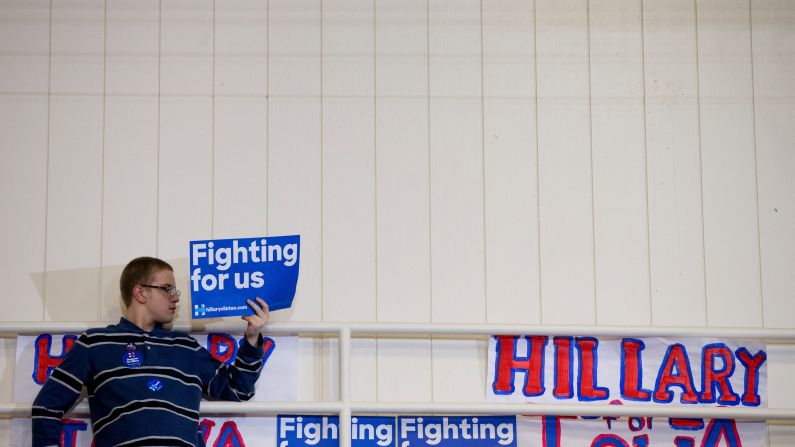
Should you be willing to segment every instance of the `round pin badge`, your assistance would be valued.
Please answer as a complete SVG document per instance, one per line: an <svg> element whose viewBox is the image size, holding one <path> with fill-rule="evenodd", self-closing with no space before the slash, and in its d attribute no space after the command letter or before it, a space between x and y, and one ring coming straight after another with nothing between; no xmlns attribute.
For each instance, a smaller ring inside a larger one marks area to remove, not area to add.
<svg viewBox="0 0 795 447"><path fill-rule="evenodd" d="M139 367L143 362L143 358L141 354L137 349L134 344L131 343L126 346L126 349L122 357L122 365L131 368Z"/></svg>

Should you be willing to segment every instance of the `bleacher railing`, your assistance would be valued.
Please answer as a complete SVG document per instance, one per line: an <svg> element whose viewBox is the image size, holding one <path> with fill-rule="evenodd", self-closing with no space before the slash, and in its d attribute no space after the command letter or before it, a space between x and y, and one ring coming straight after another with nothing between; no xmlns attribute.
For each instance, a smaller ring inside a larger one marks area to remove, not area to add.
<svg viewBox="0 0 795 447"><path fill-rule="evenodd" d="M795 329L781 329L613 326L609 327L565 326L432 324L358 323L340 324L313 323L270 323L267 328L267 335L294 334L316 336L324 335L338 338L338 399L329 401L253 402L202 402L201 412L205 414L240 414L257 415L280 414L326 414L339 416L339 447L350 447L350 420L352 414L454 414L501 415L522 414L568 416L583 416L714 418L795 424L795 408L764 408L667 405L663 406L623 406L596 404L520 404L473 402L358 402L350 400L350 357L352 336L366 337L412 335L451 335L481 338L496 334L566 336L625 337L689 337L751 339L774 343L795 343ZM108 322L18 322L14 323L0 323L0 334L79 333L89 328L106 326ZM214 324L210 329L200 325L175 324L174 329L193 333L212 332L235 332L240 330L239 321ZM31 405L17 403L0 403L0 417L30 417ZM72 415L87 415L89 410L83 401L74 408Z"/></svg>

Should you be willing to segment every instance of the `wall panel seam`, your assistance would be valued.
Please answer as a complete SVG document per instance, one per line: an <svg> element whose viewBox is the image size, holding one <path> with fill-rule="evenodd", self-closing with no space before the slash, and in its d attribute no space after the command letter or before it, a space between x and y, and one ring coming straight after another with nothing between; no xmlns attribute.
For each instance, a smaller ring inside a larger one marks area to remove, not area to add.
<svg viewBox="0 0 795 447"><path fill-rule="evenodd" d="M704 311L704 326L710 327L709 314L709 298L707 295L707 268L705 234L704 192L703 169L702 127L701 111L700 77L699 25L698 0L693 0L695 40L696 88L697 114L698 142L699 162L700 202L702 266L703 270L703 292L705 308Z"/></svg>
<svg viewBox="0 0 795 447"><path fill-rule="evenodd" d="M593 100L592 87L592 64L591 55L592 51L591 40L591 31L590 0L586 0L586 43L587 47L588 111L589 115L588 124L589 148L589 158L591 197L591 216L592 220L591 224L592 234L591 246L592 250L593 298L593 313L594 323L598 326L598 306L597 273L596 265L597 261L596 252L595 209L594 186L593 151L593 111L592 104Z"/></svg>
<svg viewBox="0 0 795 447"><path fill-rule="evenodd" d="M765 305L763 281L761 232L760 219L758 171L758 163L757 144L758 146L757 133L756 101L755 84L755 66L753 34L753 4L752 0L748 0L749 21L750 61L751 91L752 131L754 164L754 187L756 211L756 219L758 263L759 285L759 292L761 319L762 327L766 327L765 316Z"/></svg>
<svg viewBox="0 0 795 447"><path fill-rule="evenodd" d="M644 0L639 0L640 14L641 59L642 95L643 131L643 152L645 200L645 207L647 262L648 310L649 325L653 325L653 296L651 276L651 252L649 196L648 171L648 151L646 97L646 74L645 51L645 27Z"/></svg>
<svg viewBox="0 0 795 447"><path fill-rule="evenodd" d="M45 181L44 224L44 251L41 283L42 291L42 299L41 320L46 321L47 285L47 273L48 268L47 263L48 246L49 196L49 177L50 171L49 167L51 147L52 119L52 56L53 34L52 30L53 14L53 0L49 0L49 36L48 59L48 89L47 96L48 100L47 109L47 148L45 160Z"/></svg>
<svg viewBox="0 0 795 447"><path fill-rule="evenodd" d="M99 252L98 281L97 286L98 290L96 315L98 321L101 320L102 302L102 292L104 259L103 255L104 249L104 227L105 223L104 216L105 188L105 163L106 159L105 154L107 110L107 20L107 6L108 0L104 0L103 45L103 66L102 99L101 148L102 160L100 196L100 224L99 239L100 237Z"/></svg>
<svg viewBox="0 0 795 447"><path fill-rule="evenodd" d="M538 321L543 324L542 269L541 266L542 261L541 256L542 239L541 236L541 213L540 200L541 192L540 185L539 142L538 107L539 103L538 76L537 37L537 17L536 8L537 0L533 0L532 10L533 18L533 58L534 80L534 113L535 137L536 197L537 240L538 292Z"/></svg>

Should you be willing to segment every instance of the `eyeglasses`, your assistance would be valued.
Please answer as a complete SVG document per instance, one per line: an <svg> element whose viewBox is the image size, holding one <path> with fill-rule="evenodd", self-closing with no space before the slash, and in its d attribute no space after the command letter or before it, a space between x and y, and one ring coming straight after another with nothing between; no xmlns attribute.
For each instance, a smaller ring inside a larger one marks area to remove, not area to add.
<svg viewBox="0 0 795 447"><path fill-rule="evenodd" d="M170 296L174 297L178 297L182 294L180 290L173 286L161 286L155 285L139 284L141 287L154 288L162 290Z"/></svg>

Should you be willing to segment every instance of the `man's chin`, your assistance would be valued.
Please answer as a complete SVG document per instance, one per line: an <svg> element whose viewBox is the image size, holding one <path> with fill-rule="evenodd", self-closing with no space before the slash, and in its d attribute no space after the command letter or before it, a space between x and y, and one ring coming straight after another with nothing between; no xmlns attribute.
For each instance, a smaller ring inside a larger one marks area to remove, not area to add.
<svg viewBox="0 0 795 447"><path fill-rule="evenodd" d="M157 321L162 325L167 325L172 324L175 319L176 315L176 311L170 315L165 316Z"/></svg>

